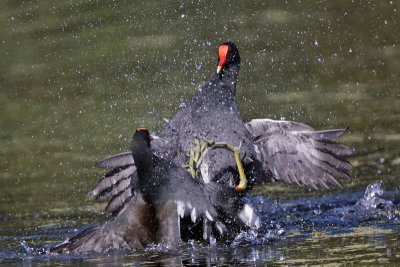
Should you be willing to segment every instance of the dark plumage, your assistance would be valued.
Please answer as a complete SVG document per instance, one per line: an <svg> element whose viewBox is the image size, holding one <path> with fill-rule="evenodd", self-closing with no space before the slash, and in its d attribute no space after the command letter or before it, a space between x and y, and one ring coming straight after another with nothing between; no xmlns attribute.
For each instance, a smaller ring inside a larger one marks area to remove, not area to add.
<svg viewBox="0 0 400 267"><path fill-rule="evenodd" d="M250 181L249 190L254 183L278 181L303 185L316 189L327 188L340 185L337 179L347 179L352 168L345 158L353 154L353 150L344 145L331 141L344 133L345 129L321 131L316 131L309 126L297 122L283 121L276 121L268 119L256 119L246 123L241 119L236 102L236 86L240 65L240 55L235 44L229 42L219 45L217 73L213 73L209 81L200 88L187 106L181 109L167 125L161 134L159 140L155 140L153 146L157 155L174 160L176 164L180 165L188 161L187 151L193 147L195 138L206 139L222 142L226 142L234 146L242 145L240 151L247 177ZM126 200L131 197L129 189L119 185L126 175L120 175L121 171L133 173L135 164L130 153L124 153L104 159L98 166L104 168L117 168L102 179L92 191L91 195L102 201L110 201L107 210L115 214L123 207ZM238 175L236 165L230 152L220 149L211 151L207 156L200 168L204 182L214 181L229 186L234 186L238 181Z"/></svg>
<svg viewBox="0 0 400 267"><path fill-rule="evenodd" d="M222 191L223 197L234 200L233 194L237 194L233 189L213 183L204 184L193 179L188 172L168 160L160 158L152 153L150 145L150 136L148 130L140 127L133 136L131 153L135 163L137 174L137 179L133 180L132 195L118 214L114 220L98 227L89 229L51 249L51 252L61 252L65 250L79 253L95 251L101 253L116 249L141 249L151 244L162 244L167 248L177 248L181 242L180 225L180 218L189 217L194 223L200 219L205 224L209 225L213 223L222 235L226 229L224 223L220 222L217 210L212 204ZM237 201L226 201L227 209L242 207ZM205 237L210 234L211 228L209 232L204 233Z"/></svg>

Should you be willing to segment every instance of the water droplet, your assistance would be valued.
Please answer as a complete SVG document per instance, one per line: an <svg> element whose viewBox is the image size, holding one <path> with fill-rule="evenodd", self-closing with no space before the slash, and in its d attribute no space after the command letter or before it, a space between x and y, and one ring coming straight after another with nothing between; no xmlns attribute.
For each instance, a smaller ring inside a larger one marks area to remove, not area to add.
<svg viewBox="0 0 400 267"><path fill-rule="evenodd" d="M318 63L320 64L324 63L324 59L320 57L318 57L317 60Z"/></svg>

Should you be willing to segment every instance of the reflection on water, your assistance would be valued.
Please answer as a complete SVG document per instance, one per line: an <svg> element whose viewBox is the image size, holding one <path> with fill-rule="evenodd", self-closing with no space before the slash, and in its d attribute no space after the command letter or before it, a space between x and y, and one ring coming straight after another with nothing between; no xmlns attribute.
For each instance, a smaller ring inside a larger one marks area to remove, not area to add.
<svg viewBox="0 0 400 267"><path fill-rule="evenodd" d="M254 197L265 217L265 233L253 242L251 233L238 238L236 248L227 247L187 249L180 257L155 253L85 258L85 264L111 264L177 261L212 264L271 261L278 264L335 263L347 261L384 263L398 261L398 195L400 168L400 78L400 42L398 32L400 9L397 1L354 2L334 1L229 1L180 2L158 1L153 3L133 1L0 1L0 190L0 264L7 263L44 264L48 261L75 263L84 259L79 256L26 256L20 243L23 239L31 246L55 243L85 225L101 223L107 218L85 196L102 174L94 168L94 163L106 155L127 149L132 132L137 126L146 126L157 131L163 127L163 118L170 118L193 94L196 87L207 80L215 64L215 47L223 41L232 40L238 44L243 60L238 87L238 98L241 115L245 118L282 118L304 122L318 129L350 126L349 133L340 140L356 148L357 154L350 162L356 167L353 180L344 183L343 193L313 192L301 188L279 184L258 188L255 193L271 197ZM377 193L375 209L362 209L365 199L361 190L382 179L388 192L385 202ZM300 200L286 200L295 197Z"/></svg>
<svg viewBox="0 0 400 267"><path fill-rule="evenodd" d="M212 247L194 242L189 242L186 247L178 251L167 252L158 247L152 247L143 252L128 252L121 251L104 255L99 254L83 255L49 255L45 253L48 247L64 237L73 235L87 227L78 229L58 227L43 227L27 230L24 237L16 236L11 229L3 229L1 247L13 240L14 246L2 251L3 262L7 264L17 264L23 262L27 265L34 264L45 265L50 263L78 262L85 259L85 264L125 265L150 264L157 264L163 266L174 266L182 264L194 266L243 264L272 263L285 265L300 264L357 263L365 264L370 263L400 263L399 237L400 213L400 191L394 191L384 192L380 183L368 186L363 196L363 192L327 195L320 197L312 197L288 201L277 201L264 197L255 197L251 199L263 219L263 226L258 233L241 233L231 244L220 244ZM30 248L28 243L36 246ZM43 246L44 242L49 245Z"/></svg>

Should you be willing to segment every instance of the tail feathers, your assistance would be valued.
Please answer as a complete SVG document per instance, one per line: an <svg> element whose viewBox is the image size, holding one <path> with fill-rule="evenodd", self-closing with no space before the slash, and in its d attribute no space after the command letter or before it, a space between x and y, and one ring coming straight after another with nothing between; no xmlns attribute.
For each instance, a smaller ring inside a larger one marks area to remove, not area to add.
<svg viewBox="0 0 400 267"><path fill-rule="evenodd" d="M227 231L227 227L226 227L222 217L217 212L218 208L211 201L211 200L207 194L205 194L202 199L192 199L191 201L179 200L174 201L177 217L177 218L188 219L195 225L197 224L199 220L203 220L203 222L208 222L216 228L222 236ZM169 214L173 214L170 211Z"/></svg>
<svg viewBox="0 0 400 267"><path fill-rule="evenodd" d="M206 190L210 196L211 202L218 212L219 214L223 214L224 217L229 217L233 218L239 211L243 205L243 197L242 193L237 192L235 189L228 186L224 184L220 184L212 182L206 184Z"/></svg>
<svg viewBox="0 0 400 267"><path fill-rule="evenodd" d="M260 219L254 209L250 204L245 204L244 196L243 193L238 192L233 188L226 185L211 182L205 185L211 197L211 201L218 212L218 220L214 224L221 236L232 237L237 233L243 230L250 229L258 229L260 226Z"/></svg>

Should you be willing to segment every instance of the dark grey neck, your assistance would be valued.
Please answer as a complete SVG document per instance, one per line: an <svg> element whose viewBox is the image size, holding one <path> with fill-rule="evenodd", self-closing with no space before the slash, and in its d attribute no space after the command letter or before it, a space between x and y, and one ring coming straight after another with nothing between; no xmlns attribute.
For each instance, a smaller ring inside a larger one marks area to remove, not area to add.
<svg viewBox="0 0 400 267"><path fill-rule="evenodd" d="M222 70L221 74L215 74L215 76L221 80L225 81L226 83L228 82L233 83L236 85L240 68L240 64L237 64L229 66L229 68L225 69Z"/></svg>
<svg viewBox="0 0 400 267"><path fill-rule="evenodd" d="M215 71L212 75L209 82L202 87L200 89L197 93L195 98L199 100L203 99L204 100L210 101L210 99L214 99L223 100L228 102L232 101L236 103L236 87L240 65L233 65L226 69L223 69L219 75Z"/></svg>
<svg viewBox="0 0 400 267"><path fill-rule="evenodd" d="M151 177L153 173L153 154L152 154L150 149L145 148L144 150L138 151L135 153L133 153L133 157L135 162L135 166L137 167L137 171L139 178L139 182L141 181L145 181Z"/></svg>

